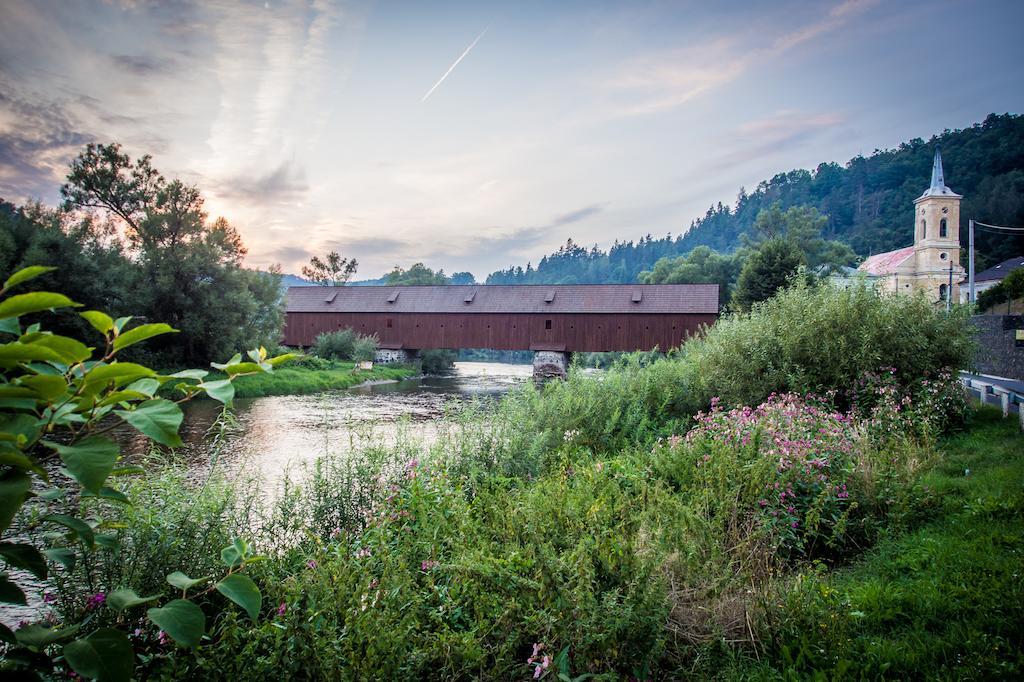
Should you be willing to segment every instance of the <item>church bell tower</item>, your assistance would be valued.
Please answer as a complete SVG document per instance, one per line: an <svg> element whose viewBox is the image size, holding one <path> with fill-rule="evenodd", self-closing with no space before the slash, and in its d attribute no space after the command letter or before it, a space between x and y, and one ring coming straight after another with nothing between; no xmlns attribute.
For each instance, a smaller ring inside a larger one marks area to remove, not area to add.
<svg viewBox="0 0 1024 682"><path fill-rule="evenodd" d="M959 226L960 222L960 202L962 198L945 185L940 149L936 148L932 170L931 185L915 202L915 229L914 247L916 266L915 288L923 290L937 301L944 300L952 294L954 301L958 299L958 285L964 273L959 263L960 257ZM949 291L950 268L952 264L952 291Z"/></svg>

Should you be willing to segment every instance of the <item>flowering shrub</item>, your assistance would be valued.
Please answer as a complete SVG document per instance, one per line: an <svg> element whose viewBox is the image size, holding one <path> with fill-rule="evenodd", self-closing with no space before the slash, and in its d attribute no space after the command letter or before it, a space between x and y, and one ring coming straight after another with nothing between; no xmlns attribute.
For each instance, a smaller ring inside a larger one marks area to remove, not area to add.
<svg viewBox="0 0 1024 682"><path fill-rule="evenodd" d="M832 544L843 533L849 509L848 478L852 470L857 431L849 417L829 410L813 398L802 398L793 394L772 395L757 408L743 407L726 411L713 399L711 411L695 416L696 425L684 438L674 436L655 446L655 455L678 457L691 469L682 482L696 494L704 497L706 514L725 523L727 532L740 537L751 529L782 554L810 552L816 543Z"/></svg>
<svg viewBox="0 0 1024 682"><path fill-rule="evenodd" d="M909 434L922 439L929 439L963 423L968 407L965 393L954 372L948 369L908 381L902 381L896 368L890 367L878 372L869 372L862 375L851 390L849 399L852 413L859 419L864 421L876 442L883 442Z"/></svg>

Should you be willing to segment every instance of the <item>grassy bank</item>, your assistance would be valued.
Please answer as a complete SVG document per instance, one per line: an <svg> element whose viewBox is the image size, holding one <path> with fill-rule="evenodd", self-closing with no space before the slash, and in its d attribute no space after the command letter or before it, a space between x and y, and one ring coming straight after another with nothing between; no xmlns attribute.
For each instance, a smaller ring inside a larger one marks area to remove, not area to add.
<svg viewBox="0 0 1024 682"><path fill-rule="evenodd" d="M1024 438L1016 430L1016 419L1003 420L997 410L987 407L976 413L969 430L942 443L942 456L920 482L934 497L927 521L906 533L884 539L852 566L831 572L822 566L798 576L779 592L765 633L768 662L739 667L732 671L735 677L849 678L906 678L1009 679L1024 674Z"/></svg>
<svg viewBox="0 0 1024 682"><path fill-rule="evenodd" d="M329 390L349 388L367 381L398 380L417 375L416 368L404 366L375 365L372 370L356 370L355 363L343 361L330 361L318 360L314 366L308 366L302 363L280 367L271 373L239 377L234 383L237 398L250 398L277 395L306 394Z"/></svg>

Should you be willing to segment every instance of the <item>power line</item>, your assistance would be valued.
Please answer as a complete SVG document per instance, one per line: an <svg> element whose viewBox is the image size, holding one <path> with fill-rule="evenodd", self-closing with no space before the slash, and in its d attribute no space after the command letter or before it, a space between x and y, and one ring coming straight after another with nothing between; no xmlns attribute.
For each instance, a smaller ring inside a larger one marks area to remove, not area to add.
<svg viewBox="0 0 1024 682"><path fill-rule="evenodd" d="M995 230L1007 231L1012 232L1024 232L1024 227L1018 227L1000 226L987 224L976 221L974 221L975 227L980 227Z"/></svg>

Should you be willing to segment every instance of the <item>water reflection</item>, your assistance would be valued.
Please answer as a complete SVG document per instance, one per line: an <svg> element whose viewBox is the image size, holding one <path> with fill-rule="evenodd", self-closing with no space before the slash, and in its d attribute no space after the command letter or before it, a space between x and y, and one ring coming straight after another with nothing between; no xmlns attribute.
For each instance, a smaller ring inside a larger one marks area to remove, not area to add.
<svg viewBox="0 0 1024 682"><path fill-rule="evenodd" d="M453 374L442 377L427 377L404 381L368 384L351 389L296 396L277 396L235 401L234 423L225 430L223 444L218 455L218 465L262 476L270 487L287 469L329 453L341 455L371 440L376 443L394 442L400 435L409 435L429 441L436 435L435 421L447 410L457 409L459 403L467 400L496 398L531 378L532 366L493 363L457 362ZM181 432L185 445L178 453L198 470L204 470L214 456L209 435L219 413L218 405L209 400L186 405L186 413ZM140 454L147 445L128 430L118 433L128 453Z"/></svg>

